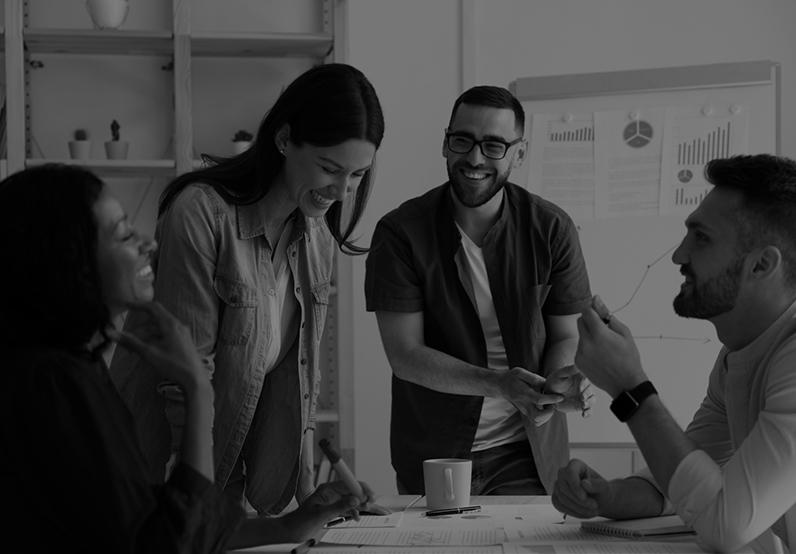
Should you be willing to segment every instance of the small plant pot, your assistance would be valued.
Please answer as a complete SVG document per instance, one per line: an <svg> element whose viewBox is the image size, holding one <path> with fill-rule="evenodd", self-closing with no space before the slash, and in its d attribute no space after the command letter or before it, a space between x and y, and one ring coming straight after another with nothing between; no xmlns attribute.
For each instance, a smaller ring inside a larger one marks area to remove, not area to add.
<svg viewBox="0 0 796 554"><path fill-rule="evenodd" d="M88 140L74 140L68 142L69 151L71 159L79 159L84 160L90 158L91 150L91 142Z"/></svg>
<svg viewBox="0 0 796 554"><path fill-rule="evenodd" d="M104 144L107 158L111 160L120 160L127 159L129 143L126 141L106 141Z"/></svg>
<svg viewBox="0 0 796 554"><path fill-rule="evenodd" d="M247 150L251 145L251 141L233 141L232 146L233 153L236 155L240 154Z"/></svg>
<svg viewBox="0 0 796 554"><path fill-rule="evenodd" d="M86 6L93 23L96 28L101 29L115 29L122 25L126 18L129 10L129 0L86 0Z"/></svg>

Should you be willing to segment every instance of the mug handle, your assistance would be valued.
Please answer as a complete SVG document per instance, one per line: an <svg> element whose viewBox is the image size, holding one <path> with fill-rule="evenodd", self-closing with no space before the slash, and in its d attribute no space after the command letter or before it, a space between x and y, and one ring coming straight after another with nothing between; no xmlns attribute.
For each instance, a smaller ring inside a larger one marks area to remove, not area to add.
<svg viewBox="0 0 796 554"><path fill-rule="evenodd" d="M455 499L454 493L453 478L453 473L451 468L444 468L445 484L445 496L446 500L451 501Z"/></svg>

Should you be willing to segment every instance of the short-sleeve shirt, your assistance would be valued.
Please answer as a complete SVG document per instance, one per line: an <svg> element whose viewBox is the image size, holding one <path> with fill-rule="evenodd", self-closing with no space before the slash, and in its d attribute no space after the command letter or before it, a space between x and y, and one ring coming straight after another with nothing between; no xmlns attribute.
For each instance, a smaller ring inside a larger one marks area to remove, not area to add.
<svg viewBox="0 0 796 554"><path fill-rule="evenodd" d="M482 248L495 308L510 367L519 366L540 374L546 339L544 316L577 314L589 304L591 296L587 274L575 226L570 217L559 207L513 184L507 182L499 218L484 237ZM476 307L461 283L455 259L461 238L455 222L449 183L445 184L406 202L383 217L377 225L366 264L365 292L367 311L423 312L425 345L477 366L487 367L486 345ZM422 460L434 457L469 457L484 397L449 394L429 389L392 376L391 460L401 482L411 490L422 490ZM525 426L539 474L546 489L551 491L557 469L568 460L566 418L557 412L549 422L538 428L526 420Z"/></svg>

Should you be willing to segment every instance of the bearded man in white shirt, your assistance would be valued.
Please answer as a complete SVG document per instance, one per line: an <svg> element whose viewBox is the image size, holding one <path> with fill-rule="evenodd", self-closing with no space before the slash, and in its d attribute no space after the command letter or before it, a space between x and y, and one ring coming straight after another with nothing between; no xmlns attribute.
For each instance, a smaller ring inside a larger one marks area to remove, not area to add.
<svg viewBox="0 0 796 554"><path fill-rule="evenodd" d="M696 530L701 544L711 550L732 552L772 531L789 548L796 548L796 161L763 154L714 160L705 167L705 176L714 187L686 221L687 235L671 257L686 279L673 303L679 316L705 319L713 323L723 346L711 373L707 393L693 420L684 433L666 409L644 372L629 328L605 313L598 298L578 319L579 341L575 364L591 381L614 398L611 409L629 427L648 464L648 470L628 478L607 481L580 460L572 460L560 470L552 501L561 512L583 518L602 516L618 519L654 516L675 511Z"/></svg>

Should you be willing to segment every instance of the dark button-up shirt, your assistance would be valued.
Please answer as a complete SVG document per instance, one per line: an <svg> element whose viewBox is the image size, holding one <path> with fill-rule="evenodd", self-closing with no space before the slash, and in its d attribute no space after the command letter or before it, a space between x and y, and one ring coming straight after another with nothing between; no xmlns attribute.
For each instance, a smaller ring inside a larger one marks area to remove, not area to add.
<svg viewBox="0 0 796 554"><path fill-rule="evenodd" d="M546 339L544 316L577 314L589 304L591 293L575 226L563 210L511 183L507 187L498 220L484 237L482 250L509 366L519 366L540 374ZM368 311L423 312L425 345L470 363L487 368L486 344L477 311L460 280L455 258L461 245L448 183L408 201L382 218L376 228L366 266L365 294ZM422 459L441 457L469 457L484 397L449 394L435 391L392 376L391 460L401 482L411 490L423 490ZM545 488L550 492L557 471L568 459L566 416L557 412L550 421L537 429L530 420L523 421L538 471Z"/></svg>

